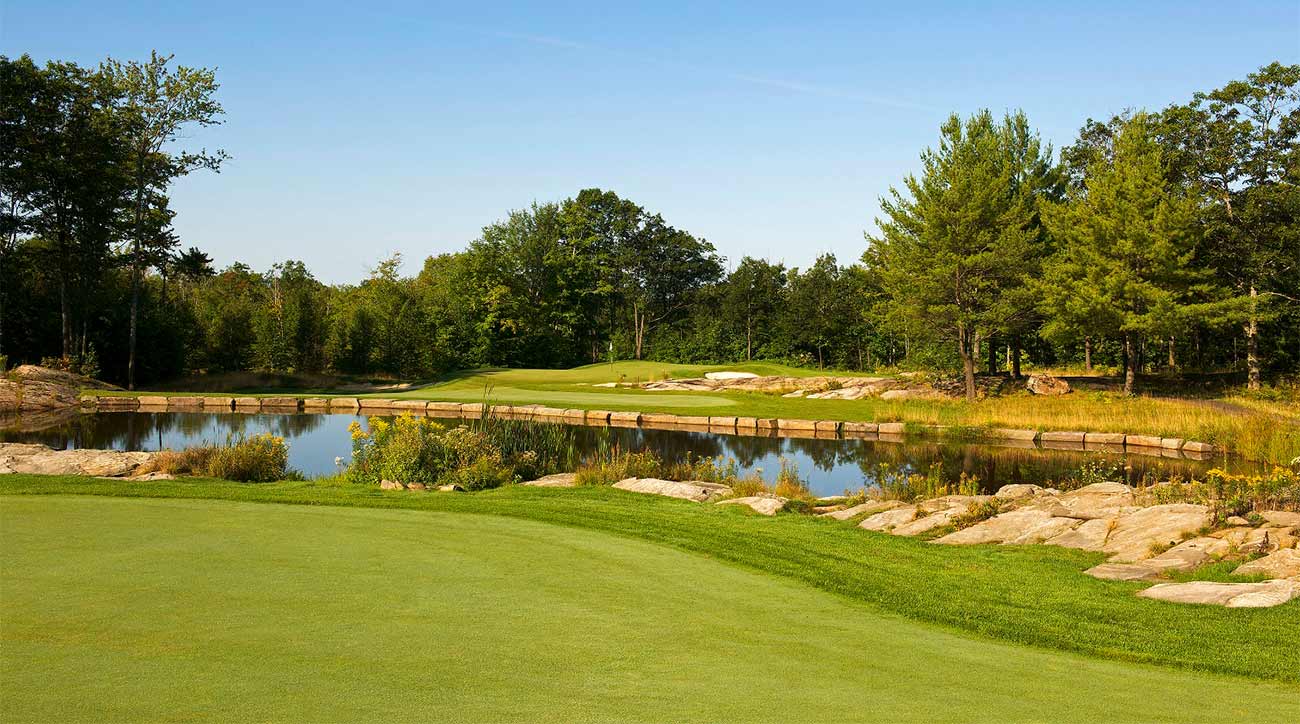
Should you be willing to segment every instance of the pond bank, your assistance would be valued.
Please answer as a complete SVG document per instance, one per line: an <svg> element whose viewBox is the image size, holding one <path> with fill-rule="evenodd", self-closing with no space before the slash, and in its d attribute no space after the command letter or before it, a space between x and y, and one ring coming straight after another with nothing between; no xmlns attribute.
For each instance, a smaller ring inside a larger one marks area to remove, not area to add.
<svg viewBox="0 0 1300 724"><path fill-rule="evenodd" d="M495 416L582 425L706 431L717 434L841 439L889 440L914 435L978 441L988 444L1015 447L1136 454L1207 461L1222 450L1206 442L1133 433L1126 433L922 425L898 422L869 422L724 416L688 416L671 414L558 408L538 405L488 405L486 413ZM250 413L292 413L409 414L451 418L477 417L484 414L485 404L401 399L330 397L123 396L82 395L82 411L111 412L159 412L170 411Z"/></svg>

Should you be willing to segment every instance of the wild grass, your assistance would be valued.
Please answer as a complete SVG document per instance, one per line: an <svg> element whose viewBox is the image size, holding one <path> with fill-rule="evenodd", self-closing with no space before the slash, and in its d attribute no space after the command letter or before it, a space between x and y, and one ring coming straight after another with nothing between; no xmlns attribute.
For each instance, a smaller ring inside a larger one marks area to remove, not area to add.
<svg viewBox="0 0 1300 724"><path fill-rule="evenodd" d="M954 530L961 530L997 516L1001 511L1002 507L1000 501L995 498L974 504L965 512L955 517L951 522Z"/></svg>
<svg viewBox="0 0 1300 724"><path fill-rule="evenodd" d="M240 482L268 482L285 479L290 472L288 466L288 448L283 438L267 433L263 433L244 438L213 448L207 461L207 472L209 476Z"/></svg>
<svg viewBox="0 0 1300 724"><path fill-rule="evenodd" d="M154 470L170 474L206 476L241 482L269 482L302 477L288 467L288 448L284 439L266 432L247 437L232 438L222 445L202 445L179 451L164 450L155 454L152 466Z"/></svg>
<svg viewBox="0 0 1300 724"><path fill-rule="evenodd" d="M793 501L797 500L810 502L815 499L806 480L800 475L796 464L783 456L780 460L780 468L773 491L775 495Z"/></svg>
<svg viewBox="0 0 1300 724"><path fill-rule="evenodd" d="M1281 510L1300 511L1300 472L1279 466L1266 473L1250 475L1230 473L1217 468L1207 471L1203 480L1184 480L1177 478L1157 483L1137 486L1136 497L1139 504L1148 505L1175 503L1192 503L1210 506L1216 519L1221 522L1232 516L1250 516L1266 510Z"/></svg>
<svg viewBox="0 0 1300 724"><path fill-rule="evenodd" d="M936 462L924 473L912 471L905 466L881 463L877 466L874 476L874 485L866 489L866 496L877 500L896 500L909 503L949 495L979 495L981 488L979 478L963 471L955 482L947 479L943 474L942 463Z"/></svg>
<svg viewBox="0 0 1300 724"><path fill-rule="evenodd" d="M653 451L626 451L615 445L604 444L599 446L582 464L576 472L575 483L580 486L610 485L628 478L651 478L660 477L664 470L663 461Z"/></svg>

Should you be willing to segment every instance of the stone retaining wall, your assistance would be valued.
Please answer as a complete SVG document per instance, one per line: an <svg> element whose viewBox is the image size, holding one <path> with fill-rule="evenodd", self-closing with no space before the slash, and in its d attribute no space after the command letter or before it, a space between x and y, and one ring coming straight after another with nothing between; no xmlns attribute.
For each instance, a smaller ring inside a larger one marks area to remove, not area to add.
<svg viewBox="0 0 1300 724"><path fill-rule="evenodd" d="M724 434L837 439L900 440L907 432L936 437L954 436L1004 446L1080 451L1124 452L1175 458L1208 459L1219 450L1205 442L1136 434L991 428L950 428L945 426L824 420L784 419L723 416L681 416L670 414L551 408L539 405L511 406L490 406L491 416L597 426L635 427L675 430L704 430ZM81 399L82 410L107 412L130 411L152 412L185 411L252 413L262 412L281 413L305 411L315 413L413 414L449 418L472 418L482 416L484 404L377 398L349 398L142 396L137 397L84 395Z"/></svg>

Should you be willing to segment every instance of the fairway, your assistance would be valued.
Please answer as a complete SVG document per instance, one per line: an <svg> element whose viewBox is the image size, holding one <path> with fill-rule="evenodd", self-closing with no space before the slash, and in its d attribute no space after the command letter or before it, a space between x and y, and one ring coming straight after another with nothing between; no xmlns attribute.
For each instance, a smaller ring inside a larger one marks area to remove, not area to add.
<svg viewBox="0 0 1300 724"><path fill-rule="evenodd" d="M710 558L607 534L503 517L419 511L271 505L207 500L163 500L32 496L0 498L1 719L8 722L113 720L420 721L1293 721L1300 715L1296 687L1107 661L973 638L892 616L792 581L736 568Z"/></svg>

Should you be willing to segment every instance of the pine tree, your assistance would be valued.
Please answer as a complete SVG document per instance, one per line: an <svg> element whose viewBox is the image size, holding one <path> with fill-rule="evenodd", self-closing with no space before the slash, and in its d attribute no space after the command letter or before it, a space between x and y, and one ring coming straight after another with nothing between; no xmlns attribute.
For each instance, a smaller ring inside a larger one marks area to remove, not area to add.
<svg viewBox="0 0 1300 724"><path fill-rule="evenodd" d="M1194 239L1194 200L1164 178L1161 149L1154 138L1151 118L1140 113L1124 124L1115 138L1112 157L1095 159L1088 167L1083 187L1064 203L1045 205L1043 211L1048 230L1061 246L1059 253L1047 263L1039 289L1042 295L1041 310L1049 317L1043 333L1048 337L1107 336L1122 339L1125 359L1124 392L1132 394L1136 371L1136 343L1146 335L1167 335L1181 328L1202 309L1191 302L1191 292L1198 276L1191 266Z"/></svg>
<svg viewBox="0 0 1300 724"><path fill-rule="evenodd" d="M1043 255L1042 238L1033 227L1036 208L1022 195L1023 155L1008 148L1020 137L1010 129L1023 126L1023 115L1008 116L1000 125L986 109L963 121L954 114L942 127L939 148L923 151L921 178L910 175L903 180L907 195L892 187L890 197L880 200L886 219L878 221L880 237L869 237L872 248L865 258L876 266L883 289L891 299L890 311L905 327L922 334L938 334L956 342L963 369L967 400L975 397L974 369L978 339L1006 326L1017 311L1004 302L1011 291L1022 286L1031 269ZM1035 144L1034 161L1040 153Z"/></svg>

